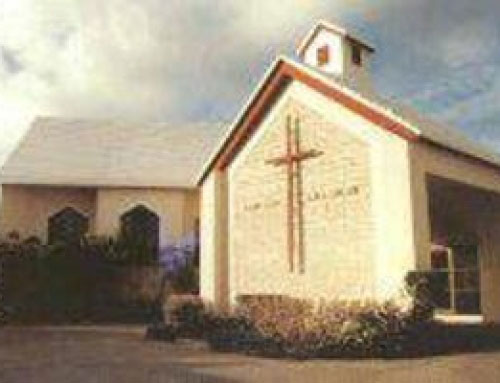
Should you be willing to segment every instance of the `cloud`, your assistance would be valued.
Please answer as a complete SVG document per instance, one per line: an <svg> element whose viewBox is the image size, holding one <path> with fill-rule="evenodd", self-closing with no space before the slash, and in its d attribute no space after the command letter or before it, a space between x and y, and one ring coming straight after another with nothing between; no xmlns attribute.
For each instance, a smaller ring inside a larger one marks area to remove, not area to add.
<svg viewBox="0 0 500 383"><path fill-rule="evenodd" d="M162 0L108 0L104 2L96 0L3 0L0 5L0 160L26 128L26 122L36 114L50 114L88 117L150 120L229 119L239 106L265 65L296 36L295 25L308 26L323 8L321 1L289 0L274 2L250 0L243 2L230 1ZM328 8L340 9L340 5Z"/></svg>
<svg viewBox="0 0 500 383"><path fill-rule="evenodd" d="M500 9L494 0L465 1L421 0L396 1L343 0L339 1L309 0L248 0L244 1L152 0L1 0L0 5L0 162L26 128L28 121L38 113L91 118L114 118L144 120L231 120L270 62L279 53L291 54L299 40L318 18L340 21L374 42L378 49L374 69L378 87L385 95L409 101L424 110L451 120L460 119L453 111L465 104L476 105L482 99L495 100L491 78L498 78L498 27L494 16ZM481 111L473 110L475 118L467 119L472 123L481 123ZM490 125L496 107L487 112Z"/></svg>
<svg viewBox="0 0 500 383"><path fill-rule="evenodd" d="M500 3L495 0L480 0L472 2L465 0L456 0L452 2L445 0L398 1L390 0L378 9L377 18L372 26L379 48L375 71L378 88L385 95L411 104L421 111L432 115L436 118L455 125L469 135L479 139L500 151L500 105L498 101L500 93L500 26L496 20L500 10Z"/></svg>

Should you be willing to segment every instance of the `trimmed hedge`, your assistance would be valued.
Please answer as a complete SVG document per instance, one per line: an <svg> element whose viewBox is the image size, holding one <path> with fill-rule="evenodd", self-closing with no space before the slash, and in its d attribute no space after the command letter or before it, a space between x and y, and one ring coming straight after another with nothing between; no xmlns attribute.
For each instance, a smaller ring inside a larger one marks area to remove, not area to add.
<svg viewBox="0 0 500 383"><path fill-rule="evenodd" d="M5 241L0 243L0 260L2 268L0 291L0 308L4 322L16 324L47 323L115 322L146 323L151 320L152 305L158 292L158 283L162 271L148 259L140 262L121 254L114 240L91 238L76 244L44 244L34 237L23 240L13 234Z"/></svg>
<svg viewBox="0 0 500 383"><path fill-rule="evenodd" d="M81 238L80 242L46 244L36 237L23 238L16 232L10 232L5 239L0 239L0 323L60 323L93 322L163 322L162 309L165 292L189 293L198 292L198 268L196 256L190 258L178 269L169 269L165 259L159 259L148 246L143 246L132 238L121 236L117 238L92 236Z"/></svg>
<svg viewBox="0 0 500 383"><path fill-rule="evenodd" d="M284 297L274 297L245 297L240 300L233 316L217 316L208 318L210 331L207 335L208 342L214 349L240 351L276 357L311 358L346 357L387 357L396 356L407 350L411 340L425 321L416 315L413 309L400 307L390 302L379 304L372 302L333 302L315 307L308 301Z"/></svg>
<svg viewBox="0 0 500 383"><path fill-rule="evenodd" d="M429 299L429 292L424 275L408 279L408 292L413 294L407 305L399 305L392 302L377 303L373 302L336 301L315 305L310 301L283 296L240 296L236 306L231 314L222 314L205 307L200 299L192 296L174 297L170 300L168 319L168 332L175 331L177 337L205 338L212 349L220 351L233 351L272 357L309 358L372 357L396 357L415 354L414 341L426 328L432 317L432 309Z"/></svg>

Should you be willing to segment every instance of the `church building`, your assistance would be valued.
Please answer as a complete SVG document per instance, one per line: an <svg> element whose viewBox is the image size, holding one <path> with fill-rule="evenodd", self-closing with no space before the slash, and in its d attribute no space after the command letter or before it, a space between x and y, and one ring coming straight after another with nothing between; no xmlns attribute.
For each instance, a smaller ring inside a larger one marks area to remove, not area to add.
<svg viewBox="0 0 500 383"><path fill-rule="evenodd" d="M232 124L141 124L49 118L38 118L1 170L2 200L0 211L0 238L15 230L23 239L33 235L51 243L59 235L116 235L125 231L148 235L160 250L201 234L200 291L202 298L223 310L229 308L240 294L283 295L312 299L384 300L400 297L408 271L434 271L439 276L440 292L435 299L442 313L476 315L488 322L500 319L500 157L450 128L417 113L409 107L382 100L373 88L370 66L375 50L368 42L328 22L318 22L299 45L296 58L277 57Z"/></svg>
<svg viewBox="0 0 500 383"><path fill-rule="evenodd" d="M222 134L224 127L220 124L189 124L141 123L53 118L39 118L33 124L25 136L1 169L2 198L0 210L0 239L15 231L23 239L35 236L44 242L55 242L58 236L117 236L123 233L128 233L145 239L159 251L169 248L193 245L198 232L199 218L199 193L196 183L197 174Z"/></svg>
<svg viewBox="0 0 500 383"><path fill-rule="evenodd" d="M376 50L368 43L343 29L325 22L319 22L298 47L296 59L277 57L199 174L198 182L201 190L201 296L220 308L227 308L242 294L275 294L314 299L368 299L383 300L398 297L403 288L403 280L410 270L432 270L440 275L441 294L435 299L443 313L482 315L485 321L500 321L500 158L490 151L463 137L455 130L433 121L406 107L383 101L374 92L369 64Z"/></svg>

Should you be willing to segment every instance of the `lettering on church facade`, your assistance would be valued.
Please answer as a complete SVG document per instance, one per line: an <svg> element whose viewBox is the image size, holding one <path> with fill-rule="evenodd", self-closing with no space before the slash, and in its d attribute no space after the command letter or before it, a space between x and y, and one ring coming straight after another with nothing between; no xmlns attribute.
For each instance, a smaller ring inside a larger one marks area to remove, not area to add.
<svg viewBox="0 0 500 383"><path fill-rule="evenodd" d="M330 201L335 201L345 196L353 196L360 195L362 191L362 187L359 185L355 185L343 188L341 187L330 188L326 190L321 187L313 188L309 190L303 195L302 202L305 206L310 203L316 203ZM274 209L280 206L284 203L284 199L272 199L274 200L260 201L253 201L242 204L242 212L251 213L259 211L265 211Z"/></svg>

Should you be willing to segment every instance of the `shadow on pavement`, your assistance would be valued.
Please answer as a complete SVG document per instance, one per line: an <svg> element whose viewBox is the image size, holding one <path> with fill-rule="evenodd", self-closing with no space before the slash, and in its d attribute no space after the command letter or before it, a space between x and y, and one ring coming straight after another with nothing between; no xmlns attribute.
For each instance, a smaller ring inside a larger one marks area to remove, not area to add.
<svg viewBox="0 0 500 383"><path fill-rule="evenodd" d="M500 325L470 324L456 324L434 323L422 332L415 338L410 350L410 357L420 357L469 353L473 353L496 352L500 351Z"/></svg>

